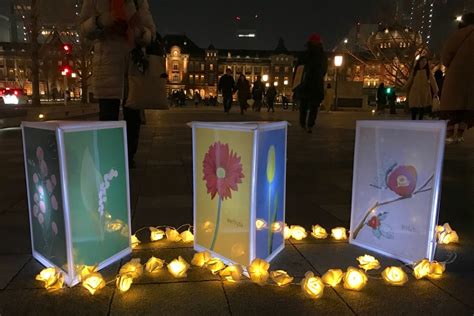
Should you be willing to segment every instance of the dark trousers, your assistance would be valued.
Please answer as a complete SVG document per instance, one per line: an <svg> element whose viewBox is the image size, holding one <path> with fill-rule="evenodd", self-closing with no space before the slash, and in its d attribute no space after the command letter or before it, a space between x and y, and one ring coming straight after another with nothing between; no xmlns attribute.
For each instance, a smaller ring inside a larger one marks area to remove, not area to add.
<svg viewBox="0 0 474 316"><path fill-rule="evenodd" d="M423 117L425 112L425 108L411 108L411 114L412 120L416 120L418 115L418 120L423 120Z"/></svg>
<svg viewBox="0 0 474 316"><path fill-rule="evenodd" d="M274 113L275 110L274 109L274 100L268 100L268 113L271 109Z"/></svg>
<svg viewBox="0 0 474 316"><path fill-rule="evenodd" d="M141 117L140 110L133 109L124 107L123 113L124 119L127 125L127 142L129 161L133 161L138 147L140 129L141 121ZM120 99L99 99L99 121L116 121L119 119L120 105Z"/></svg>
<svg viewBox="0 0 474 316"><path fill-rule="evenodd" d="M229 112L231 108L232 104L232 95L223 94L223 100L224 108L224 112Z"/></svg>
<svg viewBox="0 0 474 316"><path fill-rule="evenodd" d="M312 128L315 124L318 112L319 107L319 103L317 102L310 102L307 100L301 100L300 103L300 126L304 128Z"/></svg>

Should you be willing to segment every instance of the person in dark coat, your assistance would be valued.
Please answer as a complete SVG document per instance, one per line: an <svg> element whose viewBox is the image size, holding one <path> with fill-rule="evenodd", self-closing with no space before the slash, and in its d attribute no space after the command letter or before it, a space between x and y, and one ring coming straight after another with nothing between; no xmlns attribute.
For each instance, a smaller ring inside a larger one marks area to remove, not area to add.
<svg viewBox="0 0 474 316"><path fill-rule="evenodd" d="M439 92L438 93L439 97L441 97L444 80L444 73L439 67L434 73L434 77L438 87Z"/></svg>
<svg viewBox="0 0 474 316"><path fill-rule="evenodd" d="M237 96L240 107L241 112L242 116L248 105L248 100L250 97L250 84L248 80L246 78L244 74L240 74L239 78L236 85Z"/></svg>
<svg viewBox="0 0 474 316"><path fill-rule="evenodd" d="M275 100L277 95L277 91L275 86L272 84L271 84L267 91L266 96L267 103L268 105L268 110L266 111L270 112L271 109L273 111L271 112L275 112L274 107Z"/></svg>
<svg viewBox="0 0 474 316"><path fill-rule="evenodd" d="M377 90L377 112L379 113L383 113L387 104L387 94L385 86L383 82L381 82Z"/></svg>
<svg viewBox="0 0 474 316"><path fill-rule="evenodd" d="M307 44L307 48L304 54L299 60L298 65L304 65L304 72L302 81L293 91L296 99L299 101L300 107L300 124L308 133L312 133L312 128L315 124L319 107L324 97L324 78L327 71L327 57L323 49L320 36L317 34L312 34L309 39Z"/></svg>
<svg viewBox="0 0 474 316"><path fill-rule="evenodd" d="M261 76L259 75L253 85L252 90L252 96L254 100L253 109L255 111L259 113L262 105L263 96L265 91L265 87L262 81L261 80Z"/></svg>
<svg viewBox="0 0 474 316"><path fill-rule="evenodd" d="M218 89L220 93L221 91L223 96L224 112L228 114L232 105L232 98L235 86L235 82L233 77L232 74L232 70L229 68L226 69L226 74L223 75L220 79L218 85Z"/></svg>

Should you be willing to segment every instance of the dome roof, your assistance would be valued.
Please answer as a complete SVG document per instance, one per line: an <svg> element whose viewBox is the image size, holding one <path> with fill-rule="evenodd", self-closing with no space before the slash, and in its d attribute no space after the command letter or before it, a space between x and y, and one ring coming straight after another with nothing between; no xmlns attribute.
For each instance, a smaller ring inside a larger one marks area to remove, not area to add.
<svg viewBox="0 0 474 316"><path fill-rule="evenodd" d="M399 49L408 48L414 46L418 46L422 44L422 38L420 33L415 31L408 27L395 23L395 24L388 26L379 25L378 31L373 33L368 39L368 43L369 47L373 50L376 48L383 49L391 49L395 48Z"/></svg>

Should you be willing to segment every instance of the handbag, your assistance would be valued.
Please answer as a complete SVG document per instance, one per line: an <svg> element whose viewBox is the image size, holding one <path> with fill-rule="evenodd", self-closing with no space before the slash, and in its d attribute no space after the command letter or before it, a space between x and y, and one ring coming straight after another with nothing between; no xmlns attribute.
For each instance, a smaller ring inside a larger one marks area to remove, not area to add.
<svg viewBox="0 0 474 316"><path fill-rule="evenodd" d="M248 99L247 102L248 106L252 107L254 105L255 101L254 99Z"/></svg>
<svg viewBox="0 0 474 316"><path fill-rule="evenodd" d="M293 83L292 89L293 91L299 86L300 86L303 80L304 70L304 65L298 65L296 69L294 78Z"/></svg>
<svg viewBox="0 0 474 316"><path fill-rule="evenodd" d="M129 62L128 73L128 94L125 106L134 109L146 109L165 110L169 109L169 102L166 90L167 78L165 66L165 60L161 51L160 44L156 39L147 49L147 54L143 54L141 59L136 56L137 49ZM142 52L140 48L138 56ZM157 49L153 49L156 45Z"/></svg>

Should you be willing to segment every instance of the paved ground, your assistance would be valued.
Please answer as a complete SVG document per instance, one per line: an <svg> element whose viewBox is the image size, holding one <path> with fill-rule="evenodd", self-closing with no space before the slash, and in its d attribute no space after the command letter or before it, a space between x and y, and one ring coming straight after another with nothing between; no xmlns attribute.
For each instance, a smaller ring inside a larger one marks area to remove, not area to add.
<svg viewBox="0 0 474 316"><path fill-rule="evenodd" d="M144 276L125 294L118 293L112 283L95 296L90 296L81 286L48 294L34 278L42 267L30 256L30 245L20 133L18 129L0 130L0 239L0 315L29 314L89 314L93 315L114 314L201 314L206 315L295 314L429 314L474 315L474 132L469 133L464 144L446 148L440 222L449 221L461 236L461 245L438 248L437 259L444 260L449 252L457 252L457 260L448 266L445 277L437 281L425 280L415 281L412 276L405 287L388 287L378 278L371 278L363 292L350 292L341 287L326 290L323 299L313 300L305 297L299 286L280 288L273 286L262 287L246 282L231 284L222 282L205 269L191 269L185 281L177 281L164 272L155 277ZM318 127L311 136L302 132L296 122L296 113L278 111L274 114L246 115L245 120L289 120L293 125L288 132L287 223L302 224L309 230L311 225L318 223L326 227L349 225L355 119L371 118L370 114L353 112L321 114L318 120ZM131 171L133 229L153 225L179 225L192 222L192 176L191 131L184 123L195 120L209 121L242 120L241 116L235 113L228 115L209 109L177 109L167 112L151 113L142 135L137 161L138 168ZM319 241L309 238L301 242L288 242L283 253L272 262L272 269L285 269L299 281L309 269L320 275L330 268L356 265L355 257L368 252L351 245L329 241ZM134 257L148 258L152 254L168 261L180 255L189 261L193 254L192 247L164 242L154 247L145 246L133 252ZM118 271L119 263L103 271L110 278ZM383 265L400 264L391 259L377 256Z"/></svg>

